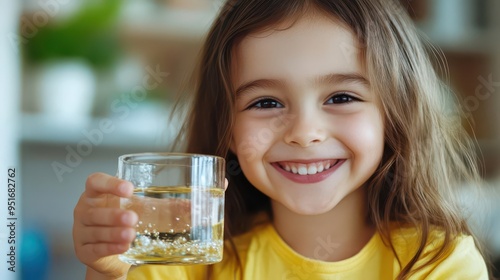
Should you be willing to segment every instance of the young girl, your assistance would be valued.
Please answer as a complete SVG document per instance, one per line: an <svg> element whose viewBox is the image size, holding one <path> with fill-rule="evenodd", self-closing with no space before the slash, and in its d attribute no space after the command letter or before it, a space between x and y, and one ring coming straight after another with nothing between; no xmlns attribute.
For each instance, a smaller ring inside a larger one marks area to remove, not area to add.
<svg viewBox="0 0 500 280"><path fill-rule="evenodd" d="M118 209L117 198L132 196L132 184L104 174L94 174L88 178L85 191L75 209L74 238L76 254L87 267L87 279L264 279L488 279L488 269L458 206L452 199L460 183L478 179L472 148L455 114L448 114L449 102L410 20L396 0L239 0L226 3L208 35L202 54L197 83L197 89L186 125L187 152L220 155L227 159L229 185L226 195L226 247L223 262L208 266L141 266L133 268L119 261L116 254L125 252L135 235L136 213Z"/></svg>

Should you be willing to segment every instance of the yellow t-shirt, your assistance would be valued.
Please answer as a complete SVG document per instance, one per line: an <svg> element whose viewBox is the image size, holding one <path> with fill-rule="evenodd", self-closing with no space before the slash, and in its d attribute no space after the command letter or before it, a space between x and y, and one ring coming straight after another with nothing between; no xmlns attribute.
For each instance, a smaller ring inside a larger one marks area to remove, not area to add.
<svg viewBox="0 0 500 280"><path fill-rule="evenodd" d="M128 278L132 280L151 279L162 279L189 280L206 279L207 273L211 274L211 279L239 279L273 280L340 279L395 279L401 268L392 250L384 244L379 234L375 233L362 250L352 257L338 262L327 262L306 258L293 251L279 236L272 225L268 223L256 227L250 232L235 238L235 243L243 265L243 279L237 272L237 262L232 251L225 250L223 261L214 265L210 272L206 265L176 266L146 265L131 269ZM462 236L456 240L454 248L444 260L427 267L414 275L411 279L488 279L487 270L484 260L476 248L471 236ZM409 262L415 251L418 241L417 232L413 229L396 229L391 233L394 246L403 265ZM442 241L440 232L434 231L423 255L417 265L431 256L427 253ZM329 250L334 250L335 246L326 239L318 242L318 246L315 252L320 255L328 254Z"/></svg>

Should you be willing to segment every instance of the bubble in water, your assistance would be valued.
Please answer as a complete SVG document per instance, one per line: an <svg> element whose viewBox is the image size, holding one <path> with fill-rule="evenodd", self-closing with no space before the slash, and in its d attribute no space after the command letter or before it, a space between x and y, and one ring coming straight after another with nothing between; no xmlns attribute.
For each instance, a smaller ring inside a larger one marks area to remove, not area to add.
<svg viewBox="0 0 500 280"><path fill-rule="evenodd" d="M136 203L140 203L140 220L137 225L137 236L132 245L127 252L123 254L129 263L137 260L136 264L157 262L178 263L200 263L211 262L219 259L222 253L222 224L215 229L213 226L219 226L219 220L223 218L218 216L205 215L201 211L197 217L197 223L201 222L200 226L191 225L191 218L186 219L171 209L165 214L172 215L168 218L164 218L165 226L160 219L164 209L160 204L145 204L144 198L147 194L139 193ZM177 194L171 197L162 193L161 198L177 198ZM161 228L156 228L156 223L161 224ZM223 196L220 197L222 204L223 202ZM201 234L207 231L208 229L208 234ZM184 191L181 198L184 199ZM186 199L192 198L188 195Z"/></svg>
<svg viewBox="0 0 500 280"><path fill-rule="evenodd" d="M139 236L136 240L136 246L149 246L151 241L150 240L147 236Z"/></svg>

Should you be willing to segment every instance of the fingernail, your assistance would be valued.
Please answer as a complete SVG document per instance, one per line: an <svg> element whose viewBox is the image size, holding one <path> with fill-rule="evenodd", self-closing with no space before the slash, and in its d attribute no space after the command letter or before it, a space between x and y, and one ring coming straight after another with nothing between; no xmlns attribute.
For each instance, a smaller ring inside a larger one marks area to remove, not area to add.
<svg viewBox="0 0 500 280"><path fill-rule="evenodd" d="M130 189L129 184L125 182L121 183L120 183L118 187L120 193L124 194L128 194Z"/></svg>
<svg viewBox="0 0 500 280"><path fill-rule="evenodd" d="M136 215L135 215L132 213L128 212L123 214L121 219L124 224L127 225L132 226L136 224L137 223L136 219L137 221Z"/></svg>

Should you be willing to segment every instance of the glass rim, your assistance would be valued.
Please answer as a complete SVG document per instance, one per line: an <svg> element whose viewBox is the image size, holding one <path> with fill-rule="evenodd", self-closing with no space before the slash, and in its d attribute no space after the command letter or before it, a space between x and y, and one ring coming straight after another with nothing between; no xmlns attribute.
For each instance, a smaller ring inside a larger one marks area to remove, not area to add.
<svg viewBox="0 0 500 280"><path fill-rule="evenodd" d="M210 158L214 159L218 162L225 163L225 158L219 156L197 153L168 152L146 152L142 153L134 153L124 154L118 157L118 161L122 163L129 164L150 164L161 165L167 163L143 162L132 159L137 158L148 158L154 160L160 159L179 158L177 159L184 158L191 158L195 157L206 158Z"/></svg>

